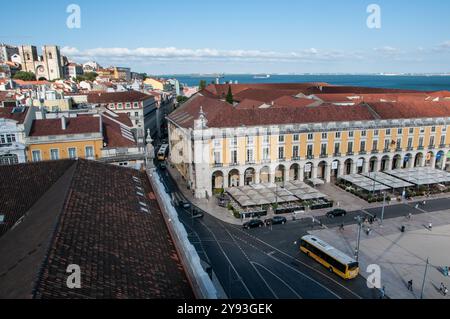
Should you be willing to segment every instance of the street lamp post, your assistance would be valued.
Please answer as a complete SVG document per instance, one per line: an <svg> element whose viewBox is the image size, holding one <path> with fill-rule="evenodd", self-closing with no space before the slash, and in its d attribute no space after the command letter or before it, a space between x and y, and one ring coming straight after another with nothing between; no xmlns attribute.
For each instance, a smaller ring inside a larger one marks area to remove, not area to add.
<svg viewBox="0 0 450 319"><path fill-rule="evenodd" d="M357 216L356 219L358 223L358 231L357 244L355 250L355 255L356 261L359 261L359 257L360 241L361 234L362 222L362 218L361 216Z"/></svg>
<svg viewBox="0 0 450 319"><path fill-rule="evenodd" d="M429 262L429 258L427 258L425 270L424 275L422 286L420 299L423 299L424 290L426 279L428 268Z"/></svg>
<svg viewBox="0 0 450 319"><path fill-rule="evenodd" d="M379 226L383 226L384 215L385 211L386 199L386 192L383 192L383 203L381 215L381 225Z"/></svg>

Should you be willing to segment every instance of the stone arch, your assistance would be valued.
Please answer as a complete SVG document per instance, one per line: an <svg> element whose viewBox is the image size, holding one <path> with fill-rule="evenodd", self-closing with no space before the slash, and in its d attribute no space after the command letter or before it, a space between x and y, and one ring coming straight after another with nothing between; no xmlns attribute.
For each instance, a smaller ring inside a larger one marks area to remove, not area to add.
<svg viewBox="0 0 450 319"><path fill-rule="evenodd" d="M386 171L390 169L390 161L391 161L389 156L387 155L386 155L382 157L381 162L381 172Z"/></svg>
<svg viewBox="0 0 450 319"><path fill-rule="evenodd" d="M406 154L403 161L402 168L410 168L412 167L414 158L412 154L411 153L407 153L409 154Z"/></svg>
<svg viewBox="0 0 450 319"><path fill-rule="evenodd" d="M358 174L362 174L364 171L364 167L366 163L366 159L362 157L358 159L356 165L356 170Z"/></svg>
<svg viewBox="0 0 450 319"><path fill-rule="evenodd" d="M376 172L378 169L378 165L379 161L378 157L374 156L370 158L369 163L369 172Z"/></svg>
<svg viewBox="0 0 450 319"><path fill-rule="evenodd" d="M444 151L442 150L436 154L436 159L435 168L438 169L445 169L445 167L443 167L443 164L446 158L445 157L446 155Z"/></svg>
<svg viewBox="0 0 450 319"><path fill-rule="evenodd" d="M341 162L338 160L333 160L331 164L331 178L336 179L343 173L338 170L340 170L340 166Z"/></svg>
<svg viewBox="0 0 450 319"><path fill-rule="evenodd" d="M435 158L435 155L433 151L431 151L427 153L425 160L425 166L428 167L433 166L433 162Z"/></svg>
<svg viewBox="0 0 450 319"><path fill-rule="evenodd" d="M240 173L238 169L233 169L229 172L228 176L229 182L229 187L239 187L240 185Z"/></svg>
<svg viewBox="0 0 450 319"><path fill-rule="evenodd" d="M414 161L414 167L418 167L422 166L423 161L424 157L423 153L421 152L420 152L416 154Z"/></svg>
<svg viewBox="0 0 450 319"><path fill-rule="evenodd" d="M252 167L250 167L246 169L244 173L244 185L251 185L256 183L256 170Z"/></svg>
<svg viewBox="0 0 450 319"><path fill-rule="evenodd" d="M280 164L275 169L275 182L284 182L285 180L286 169L284 165Z"/></svg>
<svg viewBox="0 0 450 319"><path fill-rule="evenodd" d="M352 170L354 163L353 159L349 159L351 158L347 159L344 163L344 170L343 175L348 175L352 174Z"/></svg>
<svg viewBox="0 0 450 319"><path fill-rule="evenodd" d="M225 187L224 182L224 175L222 171L218 170L218 171L213 172L211 179L212 188L213 194L216 189L222 189Z"/></svg>
<svg viewBox="0 0 450 319"><path fill-rule="evenodd" d="M326 171L328 167L328 163L326 161L322 161L318 164L317 169L317 178L319 178L325 180L326 178L327 173Z"/></svg>
<svg viewBox="0 0 450 319"><path fill-rule="evenodd" d="M296 163L294 164L292 164L289 170L289 180L299 180L300 178L300 165Z"/></svg>
<svg viewBox="0 0 450 319"><path fill-rule="evenodd" d="M315 163L309 162L307 163L306 163L303 169L304 171L304 181L312 178L313 174L314 164Z"/></svg>
<svg viewBox="0 0 450 319"><path fill-rule="evenodd" d="M392 165L391 169L393 170L401 168L403 163L402 162L402 156L398 154L397 154L393 157L392 161Z"/></svg>
<svg viewBox="0 0 450 319"><path fill-rule="evenodd" d="M266 184L270 183L271 179L270 167L266 166L264 166L260 171L260 182Z"/></svg>

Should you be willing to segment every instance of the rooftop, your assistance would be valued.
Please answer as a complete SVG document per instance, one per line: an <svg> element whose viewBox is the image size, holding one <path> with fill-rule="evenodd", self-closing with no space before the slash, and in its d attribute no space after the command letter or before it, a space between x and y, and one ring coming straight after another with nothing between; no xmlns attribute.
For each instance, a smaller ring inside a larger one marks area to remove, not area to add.
<svg viewBox="0 0 450 319"><path fill-rule="evenodd" d="M293 83L289 84L244 84L210 85L205 89L195 95L168 117L182 127L193 127L194 120L198 118L201 106L208 121L208 127L215 127L220 128L245 126L303 124L338 122L367 121L384 119L427 118L450 117L450 101L432 98L446 96L448 92L424 92L375 88L332 86L325 83ZM224 101L224 97L228 92L230 87L235 101L234 106Z"/></svg>
<svg viewBox="0 0 450 319"><path fill-rule="evenodd" d="M0 169L10 175L8 185L2 185L1 196L8 200L10 210L24 212L25 216L20 223L0 237L0 298L165 298L190 299L194 296L153 192L145 173L126 168L84 160L72 161L63 161L15 165ZM70 289L66 287L67 267L70 263L80 265L82 289ZM27 204L23 207L21 197L27 198ZM41 180L45 182L41 188Z"/></svg>
<svg viewBox="0 0 450 319"><path fill-rule="evenodd" d="M150 95L146 94L136 91L126 91L122 92L97 92L88 94L88 103L97 103L101 104L127 102L137 102L146 100L153 97Z"/></svg>

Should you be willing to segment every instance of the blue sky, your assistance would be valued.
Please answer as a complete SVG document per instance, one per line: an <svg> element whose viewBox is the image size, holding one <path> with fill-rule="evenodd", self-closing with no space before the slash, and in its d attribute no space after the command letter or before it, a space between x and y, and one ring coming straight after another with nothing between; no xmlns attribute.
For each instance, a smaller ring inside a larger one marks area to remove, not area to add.
<svg viewBox="0 0 450 319"><path fill-rule="evenodd" d="M314 1L292 0L232 0L224 1L174 0L170 1L138 0L118 1L50 0L2 2L2 11L10 13L1 16L0 41L13 44L33 44L39 47L45 44L58 44L64 53L77 62L95 60L105 66L112 65L131 66L133 70L155 74L226 72L230 73L331 73L350 72L354 73L441 72L450 72L450 1L434 0L370 0L330 0ZM73 3L81 7L81 29L71 29L66 26L67 6ZM373 2L381 7L381 29L368 29L366 22L369 15L365 9Z"/></svg>

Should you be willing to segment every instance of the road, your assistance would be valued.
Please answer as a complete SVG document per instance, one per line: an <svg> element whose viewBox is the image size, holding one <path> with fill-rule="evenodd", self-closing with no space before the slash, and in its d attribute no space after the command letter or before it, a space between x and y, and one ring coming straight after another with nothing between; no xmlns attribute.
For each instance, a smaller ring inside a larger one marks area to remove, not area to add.
<svg viewBox="0 0 450 319"><path fill-rule="evenodd" d="M190 211L178 208L179 217L189 234L189 239L198 251L201 258L210 265L217 276L228 298L239 299L257 298L262 299L359 299L380 298L377 290L367 288L365 279L361 276L351 281L345 281L304 255L300 253L297 242L300 237L307 234L307 231L321 226L312 224L310 220L289 221L286 225L277 225L272 227L249 230L243 230L238 226L227 224L206 213L202 219L193 219ZM177 187L166 171L161 172L162 180L168 192L173 193L179 192Z"/></svg>

